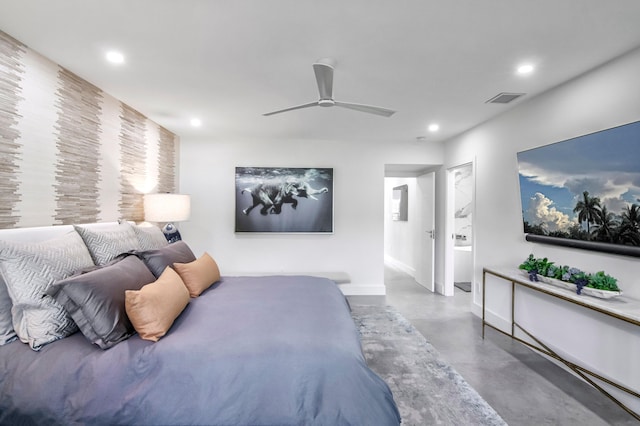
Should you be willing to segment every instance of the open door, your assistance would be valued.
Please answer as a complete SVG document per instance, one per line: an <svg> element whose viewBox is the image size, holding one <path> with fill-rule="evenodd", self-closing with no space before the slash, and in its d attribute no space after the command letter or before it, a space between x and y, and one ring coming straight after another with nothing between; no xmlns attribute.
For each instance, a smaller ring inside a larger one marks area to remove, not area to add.
<svg viewBox="0 0 640 426"><path fill-rule="evenodd" d="M436 232L435 231L435 172L419 175L416 179L418 210L418 216L420 219L420 232L416 263L416 282L433 292L435 291L434 276L434 253Z"/></svg>
<svg viewBox="0 0 640 426"><path fill-rule="evenodd" d="M473 219L475 183L473 163L467 163L447 169L447 196L445 241L444 296L454 296L454 285L457 275L461 281L469 280L472 293L474 288L473 272L474 268L474 256L473 249L475 245L473 235ZM468 276L460 268L467 269ZM458 275L462 271L462 276Z"/></svg>

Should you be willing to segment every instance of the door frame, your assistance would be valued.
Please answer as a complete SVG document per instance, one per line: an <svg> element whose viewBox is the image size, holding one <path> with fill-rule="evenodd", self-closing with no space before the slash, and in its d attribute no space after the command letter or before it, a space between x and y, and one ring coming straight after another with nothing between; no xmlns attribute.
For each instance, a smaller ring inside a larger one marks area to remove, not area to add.
<svg viewBox="0 0 640 426"><path fill-rule="evenodd" d="M436 174L433 170L416 176L416 195L418 206L419 225L418 236L419 243L417 249L418 253L414 256L418 261L415 278L416 282L432 292L435 292L435 228L436 224L435 217L435 188ZM430 246L430 267L428 271L429 276L424 276L420 269L420 261L426 259L424 248L426 239L428 239ZM419 178L429 175L430 184L427 192L419 183ZM425 218L425 212L430 208L431 223L426 223ZM431 195L426 200L428 194Z"/></svg>
<svg viewBox="0 0 640 426"><path fill-rule="evenodd" d="M432 197L433 201L431 205L433 213L434 228L437 224L436 201L436 196L438 177L438 171L442 165L440 164L415 164L409 165L385 164L385 170L384 179L391 178L412 178L416 180L416 188L418 177L431 173L433 182ZM436 288L435 279L436 260L435 251L435 239L432 251L433 254L432 259L432 288L434 292ZM419 233L415 237L415 241L424 236L424 231L422 228L422 221L415 232ZM414 193L414 198L420 198L419 204L422 204L422 193L418 195L418 188ZM385 218L383 232L386 239L387 223ZM418 205L418 200L410 199L409 204ZM385 197L384 207L386 216L388 205ZM390 265L394 267L400 266L391 261ZM422 205L414 211L419 214ZM416 268L413 268L413 275L415 280ZM420 255L415 253L412 257L416 258ZM385 262L390 259L386 259L386 245L385 248ZM436 237L441 236L437 232ZM387 184L382 184L385 188ZM422 286L428 289L428 287Z"/></svg>
<svg viewBox="0 0 640 426"><path fill-rule="evenodd" d="M476 163L475 158L472 161L466 162L450 167L446 169L446 210L445 221L444 244L445 248L444 265L444 283L443 294L446 296L454 296L454 270L455 266L454 261L455 254L454 250L455 240L455 171L463 167L471 166L473 183L472 184L472 199L471 203L473 212L472 219L472 299L475 299L475 295L477 291L477 285L475 281L476 248Z"/></svg>

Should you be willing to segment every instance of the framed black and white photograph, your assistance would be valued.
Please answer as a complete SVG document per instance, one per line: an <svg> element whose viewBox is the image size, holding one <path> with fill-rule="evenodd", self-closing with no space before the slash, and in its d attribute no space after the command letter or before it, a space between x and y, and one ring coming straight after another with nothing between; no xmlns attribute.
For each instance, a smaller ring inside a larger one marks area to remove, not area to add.
<svg viewBox="0 0 640 426"><path fill-rule="evenodd" d="M236 167L235 182L236 203L235 208L235 232L286 233L333 233L333 168L327 168L244 167Z"/></svg>

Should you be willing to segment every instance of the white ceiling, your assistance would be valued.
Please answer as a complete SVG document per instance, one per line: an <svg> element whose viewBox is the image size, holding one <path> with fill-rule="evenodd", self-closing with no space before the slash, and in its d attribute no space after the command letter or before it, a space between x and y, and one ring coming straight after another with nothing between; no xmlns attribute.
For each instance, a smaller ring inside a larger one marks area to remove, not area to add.
<svg viewBox="0 0 640 426"><path fill-rule="evenodd" d="M640 46L640 0L406 0L400 1L360 0L252 0L246 1L168 0L0 0L0 29L106 91L185 139L316 139L365 140L381 143L431 143L452 137L540 93ZM398 112L389 118L338 108L310 108L267 117L262 113L317 100L317 89L311 63L324 56L335 59L334 96L337 100L382 106ZM487 100L501 92L524 92L528 95L507 105L485 104ZM119 49L126 55L126 63L116 68L103 60L107 49ZM515 67L525 60L537 65L535 74L524 77L514 74ZM440 131L432 135L425 129L432 121L440 123ZM202 128L192 128L188 122L195 115L203 121Z"/></svg>

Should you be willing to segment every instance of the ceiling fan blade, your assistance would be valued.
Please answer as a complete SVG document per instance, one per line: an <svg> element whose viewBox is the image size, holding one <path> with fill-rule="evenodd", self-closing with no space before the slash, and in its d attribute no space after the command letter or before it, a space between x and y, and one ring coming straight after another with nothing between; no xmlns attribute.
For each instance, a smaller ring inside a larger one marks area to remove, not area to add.
<svg viewBox="0 0 640 426"><path fill-rule="evenodd" d="M334 68L330 65L322 63L314 63L313 66L317 82L320 99L332 99L332 95L333 79Z"/></svg>
<svg viewBox="0 0 640 426"><path fill-rule="evenodd" d="M395 113L396 111L380 107L360 104L352 103L341 102L335 101L335 105L338 106L358 111L374 114L382 116L389 117Z"/></svg>
<svg viewBox="0 0 640 426"><path fill-rule="evenodd" d="M264 113L263 116L268 116L294 110L306 108L315 106L319 106L317 101L309 103L291 107L284 109L271 112L267 113Z"/></svg>

